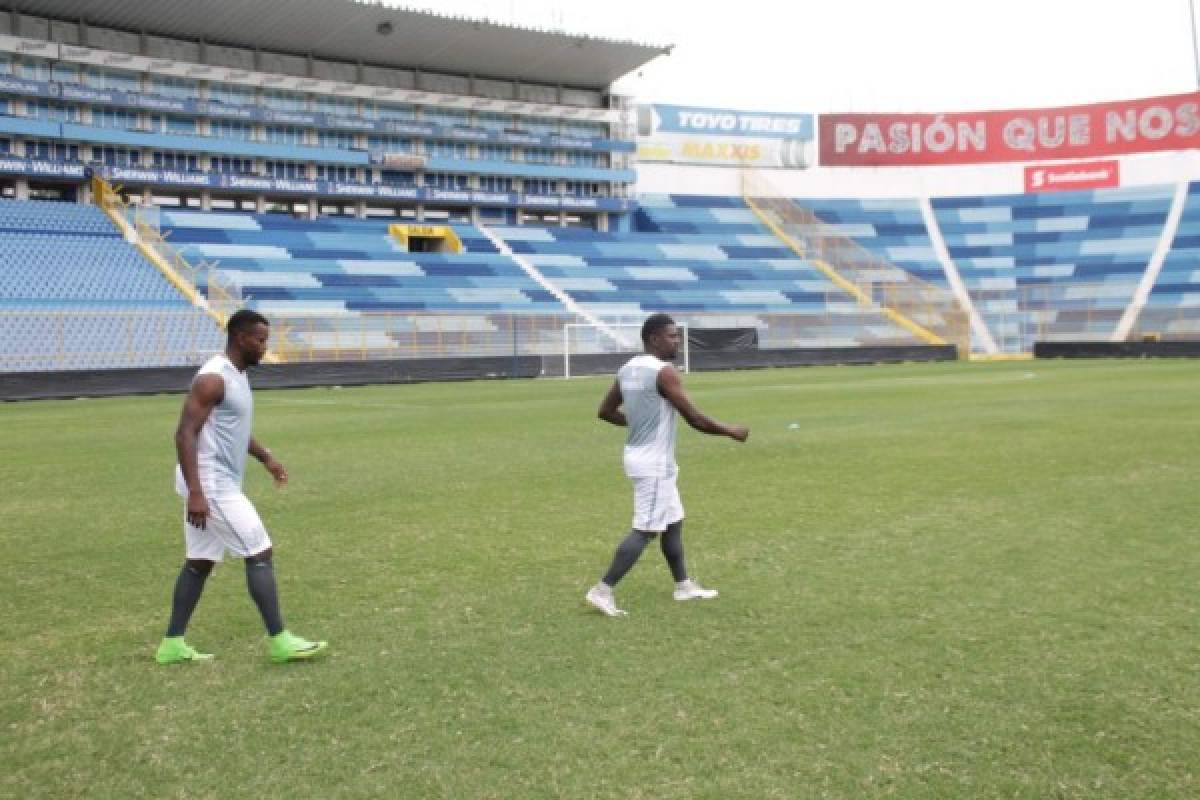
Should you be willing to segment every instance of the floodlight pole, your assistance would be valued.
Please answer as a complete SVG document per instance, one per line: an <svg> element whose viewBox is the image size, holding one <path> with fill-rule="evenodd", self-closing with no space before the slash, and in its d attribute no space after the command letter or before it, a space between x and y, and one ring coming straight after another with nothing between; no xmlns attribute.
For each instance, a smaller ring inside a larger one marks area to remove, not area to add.
<svg viewBox="0 0 1200 800"><path fill-rule="evenodd" d="M1189 18L1189 28L1191 32L1193 55L1193 60L1196 77L1196 87L1200 91L1200 48L1198 48L1195 17L1194 0L1188 0Z"/></svg>

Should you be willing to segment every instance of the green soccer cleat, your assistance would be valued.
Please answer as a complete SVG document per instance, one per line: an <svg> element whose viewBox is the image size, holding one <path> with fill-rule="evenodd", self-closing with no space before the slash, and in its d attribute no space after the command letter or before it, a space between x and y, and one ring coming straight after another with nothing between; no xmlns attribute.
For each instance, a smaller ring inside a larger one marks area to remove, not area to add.
<svg viewBox="0 0 1200 800"><path fill-rule="evenodd" d="M213 659L213 654L200 653L186 643L182 636L176 637L165 637L158 647L155 658L158 663L164 665L202 661L207 661Z"/></svg>
<svg viewBox="0 0 1200 800"><path fill-rule="evenodd" d="M309 659L323 652L327 647L327 641L310 641L284 630L276 636L270 637L270 657L273 662L278 663Z"/></svg>

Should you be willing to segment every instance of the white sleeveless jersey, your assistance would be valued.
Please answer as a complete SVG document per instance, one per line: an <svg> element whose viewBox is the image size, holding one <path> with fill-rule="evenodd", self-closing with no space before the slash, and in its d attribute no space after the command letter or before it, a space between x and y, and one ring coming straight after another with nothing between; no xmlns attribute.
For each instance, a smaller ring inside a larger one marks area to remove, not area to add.
<svg viewBox="0 0 1200 800"><path fill-rule="evenodd" d="M207 374L218 374L224 381L224 393L222 401L214 407L199 434L197 441L197 454L200 480L205 493L240 492L244 475L247 452L252 429L253 399L247 375L236 368L225 354L218 354L209 359L200 369L193 380ZM186 497L187 491L181 467L176 466L176 491Z"/></svg>
<svg viewBox="0 0 1200 800"><path fill-rule="evenodd" d="M648 354L643 354L633 358L618 371L617 378L622 397L622 404L628 423L629 431L624 450L624 469L628 477L662 477L673 475L677 470L674 453L676 430L676 410L658 391L657 381L659 372L670 363Z"/></svg>

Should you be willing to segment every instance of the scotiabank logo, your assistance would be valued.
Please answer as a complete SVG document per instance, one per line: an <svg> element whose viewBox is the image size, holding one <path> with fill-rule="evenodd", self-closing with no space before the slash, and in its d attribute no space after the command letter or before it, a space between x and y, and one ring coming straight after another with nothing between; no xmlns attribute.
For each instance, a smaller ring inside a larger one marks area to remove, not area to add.
<svg viewBox="0 0 1200 800"><path fill-rule="evenodd" d="M1119 186L1119 162L1114 160L1082 162L1049 166L1027 166L1024 171L1025 189L1027 193L1089 189L1096 188L1110 188Z"/></svg>

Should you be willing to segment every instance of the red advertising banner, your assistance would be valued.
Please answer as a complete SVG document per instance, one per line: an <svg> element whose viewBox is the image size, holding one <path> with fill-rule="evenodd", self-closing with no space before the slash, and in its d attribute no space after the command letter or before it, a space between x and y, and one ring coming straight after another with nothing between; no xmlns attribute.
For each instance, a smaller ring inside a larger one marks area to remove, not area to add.
<svg viewBox="0 0 1200 800"><path fill-rule="evenodd" d="M940 165L1087 158L1200 147L1200 92L1101 104L1043 109L933 114L877 113L829 114L819 116L820 166L897 166Z"/></svg>
<svg viewBox="0 0 1200 800"><path fill-rule="evenodd" d="M1102 188L1111 188L1119 186L1119 162L1115 160L1081 162L1069 164L1026 166L1024 170L1025 193Z"/></svg>

